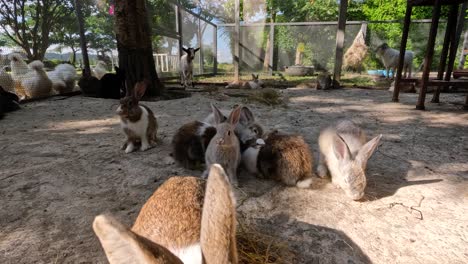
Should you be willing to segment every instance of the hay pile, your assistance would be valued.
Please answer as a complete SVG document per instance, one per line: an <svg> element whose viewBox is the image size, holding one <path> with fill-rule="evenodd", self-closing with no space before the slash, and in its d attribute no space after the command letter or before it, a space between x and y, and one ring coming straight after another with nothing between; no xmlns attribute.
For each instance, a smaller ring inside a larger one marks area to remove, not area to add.
<svg viewBox="0 0 468 264"><path fill-rule="evenodd" d="M263 233L251 226L247 227L247 225L244 221L240 220L237 232L237 246L239 257L239 263L244 264L282 264L295 263L295 255L285 242L280 241L279 239Z"/></svg>
<svg viewBox="0 0 468 264"><path fill-rule="evenodd" d="M360 30L358 33L351 46L346 52L344 55L344 64L345 69L349 69L356 70L360 72L362 68L362 65L367 54L368 48L366 44L365 45L365 40L363 32Z"/></svg>
<svg viewBox="0 0 468 264"><path fill-rule="evenodd" d="M281 93L274 89L269 88L271 89L264 89L256 91L252 93L247 97L247 101L250 102L259 102L265 104L269 106L273 106L280 105L285 103L281 95Z"/></svg>

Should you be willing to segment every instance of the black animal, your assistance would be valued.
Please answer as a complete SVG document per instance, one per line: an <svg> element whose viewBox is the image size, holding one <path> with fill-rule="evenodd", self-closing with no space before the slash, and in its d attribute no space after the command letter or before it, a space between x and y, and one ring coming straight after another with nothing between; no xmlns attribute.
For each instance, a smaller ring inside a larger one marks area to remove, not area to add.
<svg viewBox="0 0 468 264"><path fill-rule="evenodd" d="M125 71L115 66L116 73L108 73L103 76L100 80L93 76L89 74L85 74L87 70L83 69L83 74L78 83L79 86L84 96L103 98L119 99L125 96L126 92L125 83Z"/></svg>
<svg viewBox="0 0 468 264"><path fill-rule="evenodd" d="M18 96L16 94L5 91L4 88L0 86L0 119L2 119L4 115L4 113L14 111L20 109Z"/></svg>

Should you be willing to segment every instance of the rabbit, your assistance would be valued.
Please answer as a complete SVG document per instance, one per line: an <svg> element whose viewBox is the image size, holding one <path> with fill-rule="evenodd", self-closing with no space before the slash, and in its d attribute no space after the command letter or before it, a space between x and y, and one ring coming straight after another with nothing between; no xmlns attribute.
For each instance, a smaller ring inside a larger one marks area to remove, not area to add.
<svg viewBox="0 0 468 264"><path fill-rule="evenodd" d="M263 81L259 80L259 75L251 74L252 76L252 80L248 81L236 81L229 84L224 88L228 89L259 89L264 88L264 84Z"/></svg>
<svg viewBox="0 0 468 264"><path fill-rule="evenodd" d="M88 73L86 69L82 69L82 77L79 79L78 84L84 96L94 97L98 97L100 93L102 85L100 80Z"/></svg>
<svg viewBox="0 0 468 264"><path fill-rule="evenodd" d="M116 73L107 73L103 75L100 79L101 84L101 88L98 93L98 97L102 98L106 98L119 99L126 94L125 83L125 71L118 67L114 67Z"/></svg>
<svg viewBox="0 0 468 264"><path fill-rule="evenodd" d="M250 173L258 175L264 178L280 181L289 186L296 186L300 188L310 188L313 182L313 157L309 146L305 141L303 137L299 135L290 135L282 134L277 131L270 132L264 141L257 140L257 144L248 148L242 155L242 162L244 166Z"/></svg>
<svg viewBox="0 0 468 264"><path fill-rule="evenodd" d="M319 164L317 168L317 174L322 178L326 177L329 171L332 179L332 183L344 190L347 196L354 200L360 200L364 195L364 191L366 187L366 176L365 171L368 160L376 149L382 136L381 134L375 137L366 143L366 133L353 122L349 120L340 120L335 126L324 129L320 134L318 140L320 152Z"/></svg>
<svg viewBox="0 0 468 264"><path fill-rule="evenodd" d="M127 95L120 100L120 105L117 110L117 114L120 116L121 122L121 128L128 138L122 146L122 150L125 150L125 153L129 153L135 151L135 145L139 142L141 142L141 151L145 151L153 146L157 139L157 129L158 127L156 118L151 109L138 103L145 93L148 83L147 80L136 83L132 94L131 91L127 91Z"/></svg>
<svg viewBox="0 0 468 264"><path fill-rule="evenodd" d="M8 59L10 60L11 72L13 79L18 80L20 79L29 72L31 71L31 70L23 59L21 55L17 53L12 53L8 55Z"/></svg>
<svg viewBox="0 0 468 264"><path fill-rule="evenodd" d="M103 61L101 61L99 60L96 65L92 70L92 75L98 79L100 80L107 72L107 64Z"/></svg>
<svg viewBox="0 0 468 264"><path fill-rule="evenodd" d="M255 118L251 110L247 107L243 106L241 109L241 114L240 119L235 129L235 132L240 141L241 152L245 151L250 144L255 142L255 141L263 136L263 127L259 123L255 121ZM206 117L203 122L213 125L217 125L214 118L214 113L212 113ZM222 115L221 118L221 122L225 122L227 119L226 115L227 115L226 111L221 111Z"/></svg>
<svg viewBox="0 0 468 264"><path fill-rule="evenodd" d="M93 229L105 252L110 264L125 263L186 263L209 264L228 263L237 264L238 260L236 240L236 218L235 201L231 185L221 165L215 164L210 168L209 176L205 186L204 181L196 177L172 177L162 184L147 201L141 210L132 228L128 228L109 215L97 215L93 222Z"/></svg>
<svg viewBox="0 0 468 264"><path fill-rule="evenodd" d="M183 126L178 129L172 140L172 146L174 159L181 165L186 168L193 169L197 167L205 162L205 151L209 143L216 133L216 128L209 124L198 121L194 121L183 125Z"/></svg>
<svg viewBox="0 0 468 264"><path fill-rule="evenodd" d="M20 109L19 103L19 99L17 95L13 93L6 91L1 85L0 88L0 119L4 117L4 113L14 111Z"/></svg>
<svg viewBox="0 0 468 264"><path fill-rule="evenodd" d="M232 184L236 186L238 185L237 178L237 167L239 166L241 158L240 155L240 147L239 140L236 135L234 130L240 118L241 112L241 107L239 106L234 109L230 114L227 120L222 123L223 115L217 107L212 104L212 109L214 114L216 126L216 133L208 145L205 155L206 170L203 176L206 176L208 169L215 163L219 163L226 171Z"/></svg>

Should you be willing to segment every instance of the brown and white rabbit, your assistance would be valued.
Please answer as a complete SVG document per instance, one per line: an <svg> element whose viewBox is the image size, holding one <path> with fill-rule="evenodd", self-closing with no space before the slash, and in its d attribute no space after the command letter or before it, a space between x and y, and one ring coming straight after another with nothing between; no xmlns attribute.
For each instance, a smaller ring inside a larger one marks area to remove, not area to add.
<svg viewBox="0 0 468 264"><path fill-rule="evenodd" d="M141 143L141 150L144 151L152 147L157 139L157 129L158 127L156 118L151 109L144 105L138 103L145 93L148 82L146 81L142 81L135 84L133 91L132 92L129 88L125 97L120 100L120 105L116 111L121 120L121 127L127 138L122 148L127 153L133 152L137 143Z"/></svg>
<svg viewBox="0 0 468 264"><path fill-rule="evenodd" d="M319 140L320 156L317 171L318 175L323 178L330 172L332 183L344 190L347 196L354 200L360 200L364 195L364 191L367 183L365 171L368 160L376 149L382 136L380 135L367 142L365 132L354 123L348 120L341 120L335 126L327 128L320 133Z"/></svg>
<svg viewBox="0 0 468 264"><path fill-rule="evenodd" d="M194 121L183 125L178 129L172 140L172 151L174 159L181 165L186 168L192 169L196 168L205 162L205 152L211 140L216 135L216 128L209 124L198 121Z"/></svg>
<svg viewBox="0 0 468 264"><path fill-rule="evenodd" d="M263 136L263 128L255 119L253 112L247 107L243 106L241 109L241 113L239 121L235 128L235 132L240 141L241 153L250 145ZM216 124L214 117L214 113L209 114L204 120L204 122L215 126ZM228 112L223 110L221 111L222 115L221 122L225 122L227 119Z"/></svg>
<svg viewBox="0 0 468 264"><path fill-rule="evenodd" d="M223 167L230 179L233 185L237 186L237 168L239 165L241 160L239 139L236 137L235 130L236 126L239 121L241 113L241 107L239 106L234 109L230 114L228 118L225 122L222 122L224 116L217 107L212 104L212 109L214 114L216 126L216 134L211 140L207 148L205 155L206 170L204 176L211 165L217 163Z"/></svg>
<svg viewBox="0 0 468 264"><path fill-rule="evenodd" d="M276 131L269 133L264 142L258 141L258 145L249 147L242 155L242 161L245 168L251 173L256 174L266 179L270 179L280 181L289 186L296 186L300 188L309 188L313 182L313 157L309 146L305 141L303 137L299 135L291 135L281 134Z"/></svg>
<svg viewBox="0 0 468 264"><path fill-rule="evenodd" d="M98 215L93 222L93 229L99 239L108 259L111 264L124 263L155 263L159 264L190 263L204 263L209 264L230 263L234 264L238 263L236 239L236 220L235 201L231 186L227 177L221 166L215 164L210 169L209 176L205 186L204 181L196 177L172 177L159 187L144 205L131 229L126 227L110 216L106 215Z"/></svg>
<svg viewBox="0 0 468 264"><path fill-rule="evenodd" d="M264 87L264 85L263 81L259 80L259 75L252 74L252 80L248 81L236 81L229 84L224 88L228 89L260 89Z"/></svg>

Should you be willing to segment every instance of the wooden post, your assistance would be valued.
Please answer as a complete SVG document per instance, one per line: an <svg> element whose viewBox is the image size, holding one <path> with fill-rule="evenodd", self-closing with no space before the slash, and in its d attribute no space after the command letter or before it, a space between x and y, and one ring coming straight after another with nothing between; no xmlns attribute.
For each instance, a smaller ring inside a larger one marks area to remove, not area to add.
<svg viewBox="0 0 468 264"><path fill-rule="evenodd" d="M468 50L468 30L466 30L464 36L464 41L462 46L461 49L459 62L458 69L463 69L465 64L467 53L466 54L465 50Z"/></svg>
<svg viewBox="0 0 468 264"><path fill-rule="evenodd" d="M234 66L234 81L239 81L239 68L240 60L239 56L240 40L240 0L235 0L235 7L234 11L235 19L235 26L233 38L234 44L234 56L233 60Z"/></svg>
<svg viewBox="0 0 468 264"><path fill-rule="evenodd" d="M338 23L338 27L336 37L336 47L335 60L333 80L333 88L340 88L340 83L341 71L343 59L343 55L344 39L346 23L347 11L348 2L349 1L345 0L340 1L340 6Z"/></svg>
<svg viewBox="0 0 468 264"><path fill-rule="evenodd" d="M218 71L217 65L218 67L217 52L217 30L218 30L217 26L214 26L214 43L213 41L214 48L214 52L213 50L214 55L213 74L216 75L217 75Z"/></svg>
<svg viewBox="0 0 468 264"><path fill-rule="evenodd" d="M413 6L408 1L404 20L404 24L401 43L400 46L400 51L397 71L395 80L395 84L393 94L392 102L398 102L399 100L399 96L400 84L402 76L402 72L404 64L404 59L406 48L409 31L409 26L410 26L412 10Z"/></svg>
<svg viewBox="0 0 468 264"><path fill-rule="evenodd" d="M82 52L83 63L84 68L83 77L87 78L91 77L91 72L88 53L87 48L87 43L85 34L84 23L83 15L82 11L81 2L80 0L74 0L75 10L78 22L80 39L80 43Z"/></svg>
<svg viewBox="0 0 468 264"><path fill-rule="evenodd" d="M458 9L458 5L452 5L449 13L448 18L444 40L443 46L441 54L439 67L438 71L437 80L442 80L443 78L446 66L449 47L453 47L454 35L456 32L456 26ZM442 86L437 86L436 90L433 95L431 102L434 103L439 103L439 97L441 90Z"/></svg>
<svg viewBox="0 0 468 264"><path fill-rule="evenodd" d="M449 56L447 70L444 81L450 81L453 70L457 50L461 35L465 20L467 5L468 4L465 0L462 7L461 12L458 16L455 13L455 17L458 17L457 25L455 30L454 28L454 32L451 37L451 44L449 52ZM458 4L457 6L457 11L458 9Z"/></svg>
<svg viewBox="0 0 468 264"><path fill-rule="evenodd" d="M438 24L440 16L441 10L441 0L435 0L433 9L433 13L428 41L426 55L424 63L424 67L423 71L422 82L417 104L416 107L417 110L425 110L425 105L424 107L426 94L429 78L430 70L434 53L435 39L436 39Z"/></svg>

